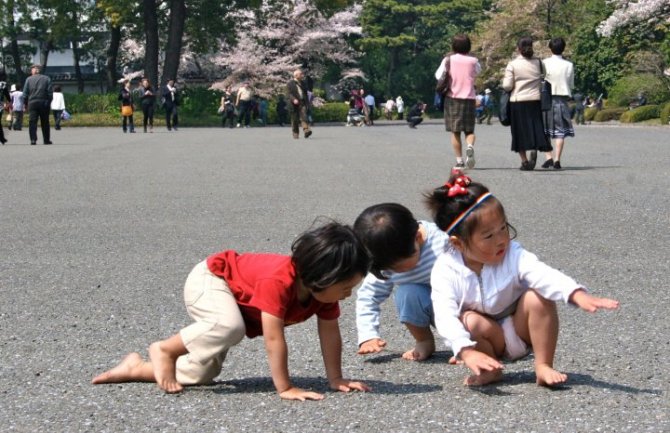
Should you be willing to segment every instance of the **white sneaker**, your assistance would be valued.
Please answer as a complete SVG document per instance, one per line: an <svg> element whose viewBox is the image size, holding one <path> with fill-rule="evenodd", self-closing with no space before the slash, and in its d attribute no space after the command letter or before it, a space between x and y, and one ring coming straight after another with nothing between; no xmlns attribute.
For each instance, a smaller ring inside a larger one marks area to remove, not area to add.
<svg viewBox="0 0 670 433"><path fill-rule="evenodd" d="M237 123L236 127L239 128L241 127L241 124L239 123Z"/></svg>
<svg viewBox="0 0 670 433"><path fill-rule="evenodd" d="M473 146L469 145L466 149L466 153L465 164L469 170L475 167L475 163L474 150Z"/></svg>

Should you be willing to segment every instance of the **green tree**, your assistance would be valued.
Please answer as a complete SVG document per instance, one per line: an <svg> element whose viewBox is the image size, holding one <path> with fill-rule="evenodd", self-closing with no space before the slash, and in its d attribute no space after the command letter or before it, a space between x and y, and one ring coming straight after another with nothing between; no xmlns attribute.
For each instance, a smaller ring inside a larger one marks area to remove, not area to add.
<svg viewBox="0 0 670 433"><path fill-rule="evenodd" d="M449 50L451 37L458 33L471 33L478 21L484 17L483 12L490 7L490 2L485 0L454 0L450 1L426 0L399 1L395 0L368 0L363 3L361 18L364 36L357 42L359 49L366 54L361 62L362 67L369 80L368 86L375 92L382 92L388 96L402 93L411 99L425 99L432 96L435 81L432 75L443 55Z"/></svg>

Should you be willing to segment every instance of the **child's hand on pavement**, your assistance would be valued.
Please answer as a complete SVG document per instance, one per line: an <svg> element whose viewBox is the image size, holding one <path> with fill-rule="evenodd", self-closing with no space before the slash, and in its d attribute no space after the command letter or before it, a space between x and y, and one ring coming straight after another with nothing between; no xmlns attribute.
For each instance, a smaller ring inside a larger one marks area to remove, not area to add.
<svg viewBox="0 0 670 433"><path fill-rule="evenodd" d="M355 390L366 392L371 391L371 388L363 382L353 381L346 379L341 378L330 381L330 385L331 389L342 392L349 392Z"/></svg>
<svg viewBox="0 0 670 433"><path fill-rule="evenodd" d="M292 387L279 393L280 397L287 400L298 400L302 401L309 400L322 400L326 397L322 394L316 393L317 392L307 391L296 387Z"/></svg>
<svg viewBox="0 0 670 433"><path fill-rule="evenodd" d="M465 348L461 350L460 357L468 368L473 371L474 375L479 375L483 372L487 371L491 372L504 369L504 365L494 358L471 347L469 348Z"/></svg>
<svg viewBox="0 0 670 433"><path fill-rule="evenodd" d="M610 310L619 308L619 302L612 299L596 297L591 295L582 289L578 289L571 294L570 298L570 302L576 305L585 311L593 313L601 309L606 309Z"/></svg>
<svg viewBox="0 0 670 433"><path fill-rule="evenodd" d="M386 345L385 339L377 338L373 338L362 343L357 353L363 355L363 354L378 353L382 351Z"/></svg>

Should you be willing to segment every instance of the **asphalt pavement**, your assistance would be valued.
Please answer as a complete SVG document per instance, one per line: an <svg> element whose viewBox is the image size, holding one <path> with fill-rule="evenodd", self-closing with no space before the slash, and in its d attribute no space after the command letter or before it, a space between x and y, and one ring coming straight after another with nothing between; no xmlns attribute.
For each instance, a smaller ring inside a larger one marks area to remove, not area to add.
<svg viewBox="0 0 670 433"><path fill-rule="evenodd" d="M10 131L0 153L0 431L13 432L511 432L670 432L670 305L668 273L670 269L670 128L581 125L566 143L562 170L519 171L519 157L511 151L508 127L477 125L476 168L469 175L487 185L503 204L521 243L545 262L568 273L598 295L612 297L622 302L619 311L590 314L560 305L561 330L554 366L570 376L566 385L554 390L535 386L532 357L507 365L503 382L474 390L461 386L467 368L447 365L450 353L440 340L437 355L423 363L406 362L399 357L413 339L397 320L392 299L384 304L381 329L389 349L377 356L357 356L354 297L342 302L343 367L346 376L368 382L374 392L345 394L330 391L325 380L314 319L287 329L291 376L296 385L327 394L322 402L281 401L272 385L262 339L247 339L230 351L221 375L213 385L189 388L179 395L165 395L153 383L90 385L91 377L115 365L129 351L144 353L149 343L172 334L190 322L182 302L182 286L191 268L210 254L224 249L287 253L294 238L323 216L351 224L360 211L374 203L393 201L407 205L420 220L428 218L421 194L445 182L454 159L444 127L436 120L410 130L405 124L379 121L375 127L353 128L340 125L315 125L312 138L294 140L288 127L236 129L182 127L177 133L158 128L151 134L123 134L120 128L68 128L52 132L53 145L29 146L28 131Z"/></svg>

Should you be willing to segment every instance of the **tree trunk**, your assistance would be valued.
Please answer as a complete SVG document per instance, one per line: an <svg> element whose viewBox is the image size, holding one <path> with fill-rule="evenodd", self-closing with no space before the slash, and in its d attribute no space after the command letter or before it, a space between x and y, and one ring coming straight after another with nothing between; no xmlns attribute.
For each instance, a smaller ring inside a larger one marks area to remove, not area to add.
<svg viewBox="0 0 670 433"><path fill-rule="evenodd" d="M399 50L397 47L389 48L389 64L387 73L386 86L386 94L390 95L394 93L392 87L393 80L392 80L398 61L399 54Z"/></svg>
<svg viewBox="0 0 670 433"><path fill-rule="evenodd" d="M143 16L145 29L146 45L144 70L144 74L149 80L153 87L158 86L158 63L159 47L158 26L157 9L156 0L143 0Z"/></svg>
<svg viewBox="0 0 670 433"><path fill-rule="evenodd" d="M40 43L40 57L41 73L45 73L47 65L50 52L54 47L51 39Z"/></svg>
<svg viewBox="0 0 670 433"><path fill-rule="evenodd" d="M10 41L10 54L13 59L17 82L23 84L26 78L26 74L23 72L21 57L17 40L17 34L14 17L14 7L15 3L14 0L8 0L7 5L8 16L7 31Z"/></svg>
<svg viewBox="0 0 670 433"><path fill-rule="evenodd" d="M110 33L110 44L107 51L106 70L106 86L108 92L118 87L117 61L121 38L121 28L117 25L112 25Z"/></svg>
<svg viewBox="0 0 670 433"><path fill-rule="evenodd" d="M85 85L81 70L80 60L81 56L79 48L79 41L72 41L73 51L73 56L75 72L75 77L77 82L78 92L79 94L83 94Z"/></svg>
<svg viewBox="0 0 670 433"><path fill-rule="evenodd" d="M167 44L165 52L165 61L163 69L163 74L160 85L164 85L170 79L176 79L179 67L184 29L184 25L186 14L185 0L170 0L170 18Z"/></svg>

